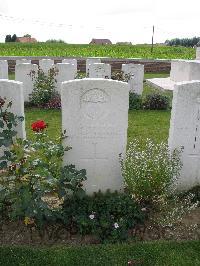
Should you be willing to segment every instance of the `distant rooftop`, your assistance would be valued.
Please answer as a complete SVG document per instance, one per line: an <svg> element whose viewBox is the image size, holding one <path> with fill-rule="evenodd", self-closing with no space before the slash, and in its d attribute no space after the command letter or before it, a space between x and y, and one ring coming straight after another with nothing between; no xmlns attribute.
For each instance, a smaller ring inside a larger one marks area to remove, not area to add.
<svg viewBox="0 0 200 266"><path fill-rule="evenodd" d="M112 42L108 39L94 39L94 37L90 43L91 44L100 44L101 45L112 44Z"/></svg>
<svg viewBox="0 0 200 266"><path fill-rule="evenodd" d="M34 38L28 37L17 37L16 42L25 43L34 43L38 41Z"/></svg>

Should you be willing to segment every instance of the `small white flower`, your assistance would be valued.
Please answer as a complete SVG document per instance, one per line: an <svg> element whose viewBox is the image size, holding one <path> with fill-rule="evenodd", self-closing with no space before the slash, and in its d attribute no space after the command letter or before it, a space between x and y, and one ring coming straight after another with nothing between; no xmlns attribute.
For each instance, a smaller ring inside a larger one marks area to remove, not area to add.
<svg viewBox="0 0 200 266"><path fill-rule="evenodd" d="M96 215L92 214L88 216L90 217L89 218L92 220L96 217L94 216Z"/></svg>
<svg viewBox="0 0 200 266"><path fill-rule="evenodd" d="M145 212L147 209L146 208L142 208L141 211Z"/></svg>
<svg viewBox="0 0 200 266"><path fill-rule="evenodd" d="M118 223L114 223L114 225L115 229L119 228L119 224Z"/></svg>

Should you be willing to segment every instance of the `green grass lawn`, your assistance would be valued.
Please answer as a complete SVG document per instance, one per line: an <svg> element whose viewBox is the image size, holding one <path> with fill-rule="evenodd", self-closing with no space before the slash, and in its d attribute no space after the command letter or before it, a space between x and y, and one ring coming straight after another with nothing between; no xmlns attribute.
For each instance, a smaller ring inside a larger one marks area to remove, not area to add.
<svg viewBox="0 0 200 266"><path fill-rule="evenodd" d="M169 77L169 73L145 73L144 75L144 79L157 78L162 78ZM9 73L9 79L14 80L15 78L15 74L13 73Z"/></svg>
<svg viewBox="0 0 200 266"><path fill-rule="evenodd" d="M124 266L128 265L128 261L133 261L131 265L162 266L196 266L200 265L200 241L188 241L186 242L153 242L148 243L105 245L87 246L44 248L16 247L0 247L0 265L5 266L20 266L24 265L31 266L49 266L53 265L60 266L64 265L73 266Z"/></svg>
<svg viewBox="0 0 200 266"><path fill-rule="evenodd" d="M150 138L157 142L167 141L168 137L169 130L170 114L170 110L166 111L161 111L139 110L130 110L129 113L128 142L129 142L135 138L139 139L142 143L146 138ZM25 112L26 118L26 129L28 138L33 136L33 133L31 129L31 123L37 120L44 120L48 125L48 133L52 139L59 137L61 133L61 110L50 110L31 108L27 108ZM144 87L143 96L144 97L148 94L154 92L160 92L160 90L152 88L144 83ZM168 96L171 101L172 97L172 92L165 91L160 93ZM155 77L155 73L153 76Z"/></svg>
<svg viewBox="0 0 200 266"><path fill-rule="evenodd" d="M174 47L159 45L155 45L153 53L151 53L151 45L99 45L77 44L53 43L0 43L0 56L54 56L61 57L59 56L74 57L100 57L123 58L129 58L162 59L195 59L195 48L178 47Z"/></svg>
<svg viewBox="0 0 200 266"><path fill-rule="evenodd" d="M150 138L156 141L156 142L167 141L169 129L170 111L160 111L138 110L129 111L129 117L128 138L128 142L136 138L143 142L146 138ZM31 125L34 121L42 119L48 124L48 133L52 139L59 137L61 130L61 112L57 110L48 110L34 109L26 109L26 129L28 138L33 136L33 133L31 129Z"/></svg>

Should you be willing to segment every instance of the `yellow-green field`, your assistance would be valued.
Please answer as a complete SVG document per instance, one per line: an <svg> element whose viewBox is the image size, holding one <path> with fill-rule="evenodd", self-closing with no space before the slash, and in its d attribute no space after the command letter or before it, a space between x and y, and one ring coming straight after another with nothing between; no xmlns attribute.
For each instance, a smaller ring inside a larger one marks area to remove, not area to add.
<svg viewBox="0 0 200 266"><path fill-rule="evenodd" d="M177 47L163 46L159 45L155 45L153 52L151 54L151 46L149 45L88 45L57 43L31 43L27 44L17 43L0 43L0 56L54 56L61 57L59 56L72 57L100 57L123 58L134 58L157 59L155 58L164 59L174 59L178 58L183 59L195 59L195 48Z"/></svg>

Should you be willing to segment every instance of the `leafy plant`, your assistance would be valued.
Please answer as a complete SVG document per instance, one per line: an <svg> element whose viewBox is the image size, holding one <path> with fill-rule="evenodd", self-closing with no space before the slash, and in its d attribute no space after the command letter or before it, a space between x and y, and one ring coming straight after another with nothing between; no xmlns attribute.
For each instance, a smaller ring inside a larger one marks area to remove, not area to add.
<svg viewBox="0 0 200 266"><path fill-rule="evenodd" d="M143 202L147 202L152 203L157 200L164 197L172 192L172 186L179 176L181 168L180 151L175 149L171 154L168 147L165 143L154 144L151 140L147 139L144 147L142 148L137 140L129 144L129 148L126 153L125 159L121 161L122 171L127 189L135 197L139 200Z"/></svg>
<svg viewBox="0 0 200 266"><path fill-rule="evenodd" d="M15 129L15 128L18 124L24 120L24 118L19 116L15 115L11 112L9 110L12 105L12 102L8 102L4 99L0 97L0 147L2 148L2 152L0 154L0 170L2 170L8 167L9 162L11 159L11 154L8 149L11 145L13 145L16 138L17 133Z"/></svg>
<svg viewBox="0 0 200 266"><path fill-rule="evenodd" d="M56 79L57 71L55 68L51 68L48 72L48 74L46 74L43 70L39 68L37 72L33 71L30 74L34 83L33 87L34 86L32 94L30 96L30 102L36 106L40 106L42 107L44 106L56 96L57 94L55 90L55 83L57 82Z"/></svg>
<svg viewBox="0 0 200 266"><path fill-rule="evenodd" d="M143 102L143 107L144 109L157 110L167 110L169 107L169 102L170 102L168 97L164 95L157 93L152 93L147 95Z"/></svg>
<svg viewBox="0 0 200 266"><path fill-rule="evenodd" d="M31 141L30 140L12 139L17 134L11 127L16 125L18 117L7 110L2 110L2 106L6 103L1 99L1 126L7 129L2 128L1 138L1 142L10 149L4 151L4 156L0 159L5 159L6 163L1 164L0 173L0 208L3 212L5 206L9 206L8 213L12 219L23 220L26 225L33 225L40 230L43 229L46 224L57 221L61 214L59 206L55 208L49 205L49 200L53 195L57 195L58 202L70 195L84 195L81 183L86 179L86 170L77 171L73 165L62 166L62 159L65 151L69 150L71 147L62 147L62 141L65 135L63 135L55 141L51 141L46 133L47 124L42 120L32 123L32 129L35 133L35 139ZM9 164L6 162L9 158ZM7 108L11 106L9 104Z"/></svg>
<svg viewBox="0 0 200 266"><path fill-rule="evenodd" d="M130 75L129 74L125 74L123 73L125 72L121 71L116 72L116 71L112 73L112 77L110 77L114 80L122 81L127 82L130 80Z"/></svg>
<svg viewBox="0 0 200 266"><path fill-rule="evenodd" d="M139 95L133 92L129 92L129 110L137 110L142 109L142 97Z"/></svg>
<svg viewBox="0 0 200 266"><path fill-rule="evenodd" d="M133 230L138 224L143 224L146 218L146 213L142 210L140 206L130 195L126 194L112 193L108 191L105 194L100 192L96 193L92 196L85 196L82 198L78 197L72 197L64 201L63 206L63 216L64 222L70 232L75 234L79 233L83 236L88 234L97 236L100 241L107 242L107 241L111 242L122 241L128 238L129 230Z"/></svg>

